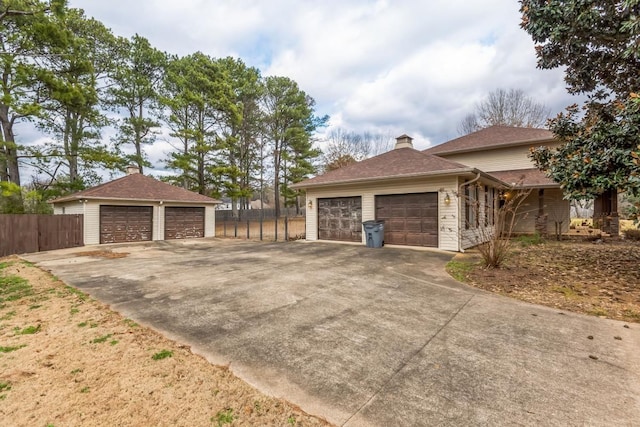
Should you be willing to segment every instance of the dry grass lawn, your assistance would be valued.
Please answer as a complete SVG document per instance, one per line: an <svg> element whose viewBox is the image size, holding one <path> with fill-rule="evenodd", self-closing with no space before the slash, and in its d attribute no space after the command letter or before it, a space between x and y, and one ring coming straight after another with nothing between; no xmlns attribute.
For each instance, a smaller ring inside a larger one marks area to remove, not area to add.
<svg viewBox="0 0 640 427"><path fill-rule="evenodd" d="M233 425L328 426L325 421L312 417L290 403L263 394L236 377L227 368L212 365L189 349L127 319L112 311L107 307L59 281L47 273L17 258L0 260L0 426L142 426L212 426Z"/></svg>

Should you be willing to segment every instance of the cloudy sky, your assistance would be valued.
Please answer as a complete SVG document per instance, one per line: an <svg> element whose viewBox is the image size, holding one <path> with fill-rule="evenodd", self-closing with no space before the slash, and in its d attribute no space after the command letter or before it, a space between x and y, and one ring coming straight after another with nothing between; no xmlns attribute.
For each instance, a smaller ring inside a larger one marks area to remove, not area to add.
<svg viewBox="0 0 640 427"><path fill-rule="evenodd" d="M498 88L521 89L537 101L545 103L554 114L575 101L565 91L562 70L543 71L536 68L533 42L521 28L518 0L326 0L322 1L300 0L109 0L69 0L69 6L85 9L86 14L101 21L117 35L129 37L136 33L148 38L155 47L173 54L184 55L199 51L214 57L234 56L261 70L263 75L278 75L293 78L317 103L317 115L330 115L330 127L340 127L358 132L379 131L397 136L406 133L413 137L416 148L424 148L458 137L457 125L489 92Z"/></svg>

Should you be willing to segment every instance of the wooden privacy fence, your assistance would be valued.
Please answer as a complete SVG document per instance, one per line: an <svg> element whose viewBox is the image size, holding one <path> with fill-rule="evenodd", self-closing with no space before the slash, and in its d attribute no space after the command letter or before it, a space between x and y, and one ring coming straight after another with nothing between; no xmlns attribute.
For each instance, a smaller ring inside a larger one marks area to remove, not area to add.
<svg viewBox="0 0 640 427"><path fill-rule="evenodd" d="M44 215L26 214L22 215L2 214L0 218L0 256L49 250L83 246L83 215Z"/></svg>

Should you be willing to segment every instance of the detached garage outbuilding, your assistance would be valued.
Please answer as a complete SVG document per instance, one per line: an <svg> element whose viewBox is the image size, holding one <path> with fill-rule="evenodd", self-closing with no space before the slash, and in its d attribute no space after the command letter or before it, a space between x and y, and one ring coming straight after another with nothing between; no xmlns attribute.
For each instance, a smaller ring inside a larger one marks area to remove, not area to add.
<svg viewBox="0 0 640 427"><path fill-rule="evenodd" d="M157 180L138 173L137 168L129 167L126 176L109 182L53 201L54 214L84 214L84 244L112 243L208 237L215 236L215 206L219 201Z"/></svg>

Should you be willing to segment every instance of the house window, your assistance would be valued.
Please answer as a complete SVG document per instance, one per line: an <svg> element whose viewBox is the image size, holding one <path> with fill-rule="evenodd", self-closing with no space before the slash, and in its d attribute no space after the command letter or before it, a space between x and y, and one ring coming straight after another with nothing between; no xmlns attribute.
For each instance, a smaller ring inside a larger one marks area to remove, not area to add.
<svg viewBox="0 0 640 427"><path fill-rule="evenodd" d="M65 214L66 212L66 207L62 207L62 214Z"/></svg>
<svg viewBox="0 0 640 427"><path fill-rule="evenodd" d="M490 200L490 189L487 185L484 188L484 225L485 227L489 226L490 222L491 205Z"/></svg>
<svg viewBox="0 0 640 427"><path fill-rule="evenodd" d="M479 186L471 184L473 185L466 185L464 190L465 200L465 228L468 229L479 226Z"/></svg>
<svg viewBox="0 0 640 427"><path fill-rule="evenodd" d="M497 203L498 201L496 197L497 192L495 188L491 187L485 186L485 226L495 225L496 221L496 215Z"/></svg>

